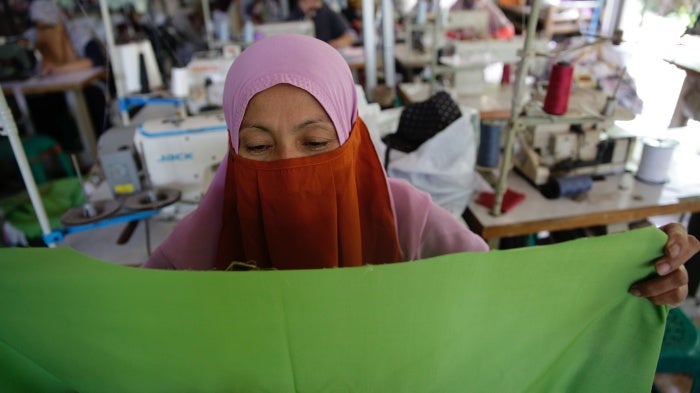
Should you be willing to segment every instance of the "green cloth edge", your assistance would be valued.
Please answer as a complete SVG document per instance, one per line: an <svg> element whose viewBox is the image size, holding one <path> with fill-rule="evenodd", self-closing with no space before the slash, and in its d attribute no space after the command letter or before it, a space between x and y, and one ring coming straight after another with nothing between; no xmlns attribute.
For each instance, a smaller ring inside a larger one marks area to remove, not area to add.
<svg viewBox="0 0 700 393"><path fill-rule="evenodd" d="M232 272L165 271L129 268L100 261L67 248L47 249L0 249L0 392L22 392L36 380L37 391L124 392L232 391L249 392L441 392L485 391L508 392L642 392L650 389L662 339L667 309L628 294L629 284L654 272L652 261L661 255L666 236L654 227L608 236L582 239L555 245L482 253L463 253L400 264L319 270Z"/></svg>

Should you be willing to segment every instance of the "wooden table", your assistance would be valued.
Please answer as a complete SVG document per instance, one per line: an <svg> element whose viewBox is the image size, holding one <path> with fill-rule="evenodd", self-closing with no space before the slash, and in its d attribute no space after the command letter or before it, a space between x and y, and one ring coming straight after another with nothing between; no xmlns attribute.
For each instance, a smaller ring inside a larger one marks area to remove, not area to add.
<svg viewBox="0 0 700 393"><path fill-rule="evenodd" d="M82 89L98 79L104 78L106 74L104 67L95 67L95 68L80 70L72 72L32 78L20 81L13 81L2 83L2 89L5 94L13 94L20 110L25 119L29 119L29 109L24 96L32 94L63 92L70 110L75 119L80 133L81 141L86 153L83 158L86 164L90 164L96 160L96 141L95 132L89 114ZM30 124L30 132L34 131Z"/></svg>
<svg viewBox="0 0 700 393"><path fill-rule="evenodd" d="M524 178L511 171L508 178L508 188L526 194L525 200L508 212L498 216L490 215L490 209L475 203L470 204L464 216L469 226L473 231L492 243L499 238L535 234L541 231L552 231L628 222L655 216L700 211L700 134L695 130L678 128L657 133L661 136L670 137L682 141L674 153L669 175L670 181L662 185L652 185L636 180L629 189L620 189L622 175L611 175L600 181L595 181L591 190L580 201L568 198L547 199Z"/></svg>

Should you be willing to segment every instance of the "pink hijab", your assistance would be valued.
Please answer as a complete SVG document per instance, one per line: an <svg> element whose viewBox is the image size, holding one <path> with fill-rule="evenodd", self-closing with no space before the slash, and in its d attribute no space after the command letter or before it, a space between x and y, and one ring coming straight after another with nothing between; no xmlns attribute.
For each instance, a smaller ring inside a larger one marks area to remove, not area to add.
<svg viewBox="0 0 700 393"><path fill-rule="evenodd" d="M290 84L307 91L322 105L334 124L341 144L346 141L357 116L357 100L352 73L343 57L333 48L312 37L297 35L276 35L263 40L248 48L236 60L227 74L223 102L224 113L232 141L238 141L239 127L250 99L256 94L272 86L283 83ZM238 153L238 145L234 144L233 148Z"/></svg>
<svg viewBox="0 0 700 393"><path fill-rule="evenodd" d="M237 153L239 128L249 101L255 94L277 84L286 83L300 88L312 94L327 112L335 127L341 144L347 140L357 118L357 97L352 74L344 58L333 48L324 42L314 38L300 35L278 35L261 40L248 48L237 58L227 74L224 91L223 108L233 147ZM417 190L403 180L387 179L395 214L399 241L404 260L410 260L459 251L485 250L485 244L445 210L432 203L428 194ZM222 226L222 214L228 156L222 162L207 192L197 209L184 218L144 265L144 267L207 270L214 269L219 236Z"/></svg>

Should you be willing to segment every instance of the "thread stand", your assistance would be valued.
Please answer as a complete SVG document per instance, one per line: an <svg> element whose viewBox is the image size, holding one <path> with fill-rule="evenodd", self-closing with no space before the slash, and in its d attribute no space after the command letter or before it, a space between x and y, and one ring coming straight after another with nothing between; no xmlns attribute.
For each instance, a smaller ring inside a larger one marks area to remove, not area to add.
<svg viewBox="0 0 700 393"><path fill-rule="evenodd" d="M531 127L542 125L566 124L572 125L597 125L610 120L616 109L616 90L611 97L606 97L606 103L602 108L588 109L581 111L569 111L560 115L553 115L548 113L539 105L532 105L536 102L525 102L525 79L528 73L531 59L542 54L532 50L532 42L535 36L537 18L531 17L528 22L524 45L522 50L518 53L520 60L516 75L510 116L502 131L506 133L503 155L498 170L498 175L494 182L490 182L495 191L494 203L490 212L494 217L502 214L503 199L506 191L508 174L514 163L536 178L535 184L543 184L545 179L541 179L548 172L542 169L538 153L528 141L526 131ZM531 15L539 15L542 0L534 0L531 9ZM514 146L517 137L521 151L518 156L514 158ZM605 40L600 38L596 43ZM548 57L557 57L549 55L544 55Z"/></svg>
<svg viewBox="0 0 700 393"><path fill-rule="evenodd" d="M117 201L113 200L90 201L85 192L83 185L83 181L76 155L72 154L71 158L85 203L81 206L74 207L65 212L59 219L62 224L67 226L80 225L96 222L112 215L118 211L122 204Z"/></svg>

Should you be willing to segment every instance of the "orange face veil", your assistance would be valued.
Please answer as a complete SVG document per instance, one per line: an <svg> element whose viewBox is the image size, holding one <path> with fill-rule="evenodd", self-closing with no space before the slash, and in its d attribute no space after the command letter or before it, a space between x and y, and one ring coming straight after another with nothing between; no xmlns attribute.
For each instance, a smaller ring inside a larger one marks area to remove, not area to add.
<svg viewBox="0 0 700 393"><path fill-rule="evenodd" d="M226 176L222 231L220 235L217 259L217 269L227 269L235 261L263 268L290 269L340 267L396 262L401 260L393 213L385 176L364 123L358 118L348 140L338 149L319 155L268 162L245 159L232 151Z"/></svg>

